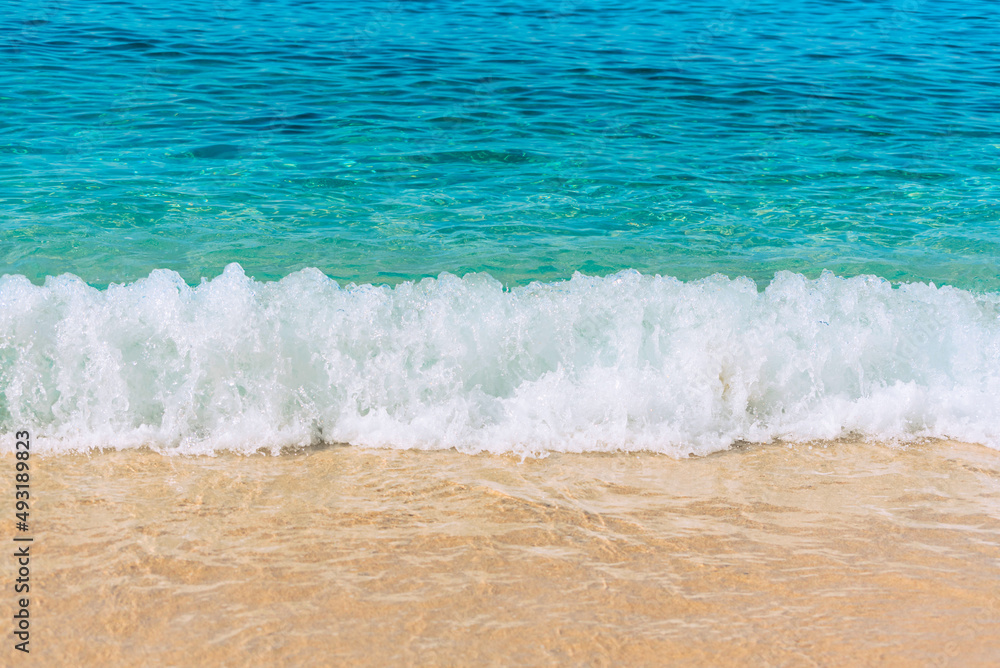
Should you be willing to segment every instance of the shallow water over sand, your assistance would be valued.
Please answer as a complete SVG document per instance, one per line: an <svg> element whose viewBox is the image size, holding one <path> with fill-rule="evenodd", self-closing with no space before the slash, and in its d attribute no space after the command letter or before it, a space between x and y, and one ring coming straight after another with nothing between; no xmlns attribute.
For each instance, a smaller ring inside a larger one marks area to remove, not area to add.
<svg viewBox="0 0 1000 668"><path fill-rule="evenodd" d="M181 457L131 451L33 458L35 542L32 656L38 665L552 665L997 665L1000 653L1000 453L980 446L938 441L901 449L881 444L834 442L810 446L753 445L686 461L650 454L566 454L522 461L515 457L334 447L278 456Z"/></svg>

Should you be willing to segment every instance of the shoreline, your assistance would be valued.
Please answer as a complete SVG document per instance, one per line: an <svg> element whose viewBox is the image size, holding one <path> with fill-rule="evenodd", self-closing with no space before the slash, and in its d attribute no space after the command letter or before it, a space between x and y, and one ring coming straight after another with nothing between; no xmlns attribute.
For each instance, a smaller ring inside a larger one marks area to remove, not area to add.
<svg viewBox="0 0 1000 668"><path fill-rule="evenodd" d="M76 662L126 665L145 662L218 664L243 659L311 665L586 663L594 665L719 664L990 665L1000 655L1000 453L985 447L939 440L903 448L842 440L809 446L753 445L688 460L650 453L551 454L540 460L498 455L456 456L457 452L325 448L274 457L232 455L167 457L145 450L37 457L35 461L37 606L33 611L33 654L47 666Z"/></svg>

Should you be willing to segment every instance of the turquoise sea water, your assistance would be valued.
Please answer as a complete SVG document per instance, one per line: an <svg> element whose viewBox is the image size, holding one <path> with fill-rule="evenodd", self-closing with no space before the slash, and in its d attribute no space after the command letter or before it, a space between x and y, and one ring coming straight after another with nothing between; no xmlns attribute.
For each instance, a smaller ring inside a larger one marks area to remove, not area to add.
<svg viewBox="0 0 1000 668"><path fill-rule="evenodd" d="M96 286L142 278L155 268L170 268L193 284L235 261L257 279L272 280L309 266L349 282L383 282L484 270L508 285L633 268L690 280L718 272L766 281L783 268L814 277L823 270L1000 290L1000 190L1000 11L994 3L961 1L837 2L588 2L265 2L218 0L211 2L33 2L9 5L0 19L0 270L33 279L69 272Z"/></svg>
<svg viewBox="0 0 1000 668"><path fill-rule="evenodd" d="M1000 12L994 3L965 1L833 2L461 2L89 2L54 0L8 6L0 17L0 276L0 430L30 424L54 442L234 447L254 439L276 446L321 440L502 450L643 448L702 453L744 439L833 437L850 431L889 439L931 435L1000 443L1000 328L997 320L1000 283Z"/></svg>

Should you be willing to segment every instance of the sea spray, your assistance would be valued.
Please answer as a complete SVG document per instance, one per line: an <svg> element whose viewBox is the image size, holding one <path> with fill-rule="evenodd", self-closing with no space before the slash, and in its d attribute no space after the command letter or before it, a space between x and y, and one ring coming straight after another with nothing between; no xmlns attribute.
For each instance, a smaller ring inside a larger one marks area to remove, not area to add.
<svg viewBox="0 0 1000 668"><path fill-rule="evenodd" d="M11 274L0 279L0 433L31 428L40 452L147 446L173 452L258 451L330 442L382 447L502 452L650 450L679 456L715 452L739 441L831 439L850 434L885 441L941 436L1000 447L1000 296L918 283L895 286L874 276L839 278L828 272L815 280L783 271L761 292L751 279L716 276L689 282L631 271L507 289L487 274L449 275L389 286L340 285L315 269L301 270L275 282L257 282L233 263L219 276L191 288L173 271L159 270L134 283L97 289L70 275L48 278L41 287Z"/></svg>

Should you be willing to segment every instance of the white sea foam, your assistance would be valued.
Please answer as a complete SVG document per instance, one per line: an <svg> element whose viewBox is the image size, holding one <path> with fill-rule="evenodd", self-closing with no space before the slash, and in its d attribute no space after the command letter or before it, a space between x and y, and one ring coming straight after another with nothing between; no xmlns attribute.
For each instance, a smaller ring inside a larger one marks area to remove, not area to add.
<svg viewBox="0 0 1000 668"><path fill-rule="evenodd" d="M302 270L278 282L256 283L234 263L218 277L193 288L172 271L158 270L143 280L98 291L69 274L49 279L39 288L20 275L0 278L0 433L30 428L40 450L56 451L145 445L178 452L251 451L326 442L405 448L530 453L550 451L651 450L677 455L714 452L738 441L830 439L852 433L885 440L945 437L1000 447L1000 296L922 284L900 286L872 277L842 279L828 273L816 280L783 272L761 293L750 279L709 278L689 283L631 272L505 290L488 275L448 276L393 287L340 286L317 270ZM1 448L10 451L14 439L4 438Z"/></svg>

